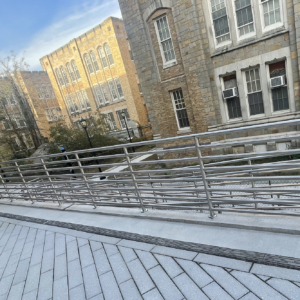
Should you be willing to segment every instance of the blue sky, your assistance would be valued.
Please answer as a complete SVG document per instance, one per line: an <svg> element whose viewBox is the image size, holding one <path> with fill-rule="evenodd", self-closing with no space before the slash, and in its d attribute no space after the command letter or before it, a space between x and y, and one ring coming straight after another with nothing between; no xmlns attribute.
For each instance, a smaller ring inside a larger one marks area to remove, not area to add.
<svg viewBox="0 0 300 300"><path fill-rule="evenodd" d="M43 56L55 50L68 42L73 38L78 36L100 23L109 16L121 17L118 0L0 0L1 4L0 17L0 57L8 53L12 50L16 53L21 56L23 52L27 63L30 65L30 70L41 70L39 59Z"/></svg>

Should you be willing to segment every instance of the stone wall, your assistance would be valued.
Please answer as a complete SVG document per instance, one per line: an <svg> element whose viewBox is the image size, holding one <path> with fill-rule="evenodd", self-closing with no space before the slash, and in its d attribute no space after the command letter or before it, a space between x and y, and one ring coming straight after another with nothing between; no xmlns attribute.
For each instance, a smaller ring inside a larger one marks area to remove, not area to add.
<svg viewBox="0 0 300 300"><path fill-rule="evenodd" d="M300 20L300 6L297 0L282 0L283 24L273 30L263 32L258 27L256 35L242 41L233 36L232 44L216 49L214 48L213 33L208 5L208 0L153 0L149 1L141 0L119 0L121 10L143 93L149 113L149 117L152 125L154 136L164 138L189 133L178 130L170 93L173 89L182 88L190 124L190 133L203 132L265 123L299 118L300 103L299 92ZM237 65L246 60L259 57L272 52L275 58L282 59L283 48L288 52L286 59L289 66L288 75L290 90L294 90L293 105L289 112L285 111L261 117L232 122L226 121L222 115L222 101L221 90L217 83L216 70L232 65ZM164 69L154 24L155 18L163 15L167 16L176 55L177 64ZM282 134L285 130L298 131L299 127L285 129L261 131L253 131L247 135ZM245 136L245 133L225 138L234 139ZM254 14L257 22L259 8L255 7ZM231 17L230 25L235 26L234 21Z"/></svg>

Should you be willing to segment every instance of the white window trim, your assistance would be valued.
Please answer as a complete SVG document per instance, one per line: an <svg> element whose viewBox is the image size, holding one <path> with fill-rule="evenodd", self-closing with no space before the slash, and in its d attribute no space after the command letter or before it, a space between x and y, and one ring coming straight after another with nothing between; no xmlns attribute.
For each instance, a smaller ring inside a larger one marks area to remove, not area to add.
<svg viewBox="0 0 300 300"><path fill-rule="evenodd" d="M105 50L103 46L99 46L97 49L97 51L100 61L102 68L102 69L106 69L109 68L109 64L106 54ZM102 50L105 58L106 60L106 62L107 66L104 66L102 60L101 51L99 50Z"/></svg>
<svg viewBox="0 0 300 300"><path fill-rule="evenodd" d="M272 94L272 90L270 84L270 79L271 81L269 66L269 65L273 63L267 64L266 65L266 69L268 84L268 89L270 102L271 110L272 115L280 115L282 114L291 112L293 103L290 101L292 100L291 97L290 89L291 85L294 86L292 85L294 84L290 84L291 80L289 77L288 66L287 67L288 62L287 59L283 59L281 60L276 61L278 62L285 61L286 79L287 84L283 86L285 86L287 87L288 99L289 105L289 109L284 110L274 111L274 108Z"/></svg>
<svg viewBox="0 0 300 300"><path fill-rule="evenodd" d="M248 93L249 95L248 91L246 77L246 71L255 70L255 69L259 69L260 83L261 85L261 77L262 79L261 72L261 67L259 64L258 66L254 66L249 68L242 71L243 84L245 92L245 97L247 105L247 115L249 119L255 119L263 117L267 116L266 115L266 108L264 96L262 86L261 87L262 96L263 100L264 112L263 114L250 115L250 111ZM241 103L241 107L242 109L242 105ZM250 94L252 94L251 92Z"/></svg>
<svg viewBox="0 0 300 300"><path fill-rule="evenodd" d="M111 98L113 102L118 101L121 99L119 98L117 89L114 79L111 79L107 81L107 84L110 92ZM117 97L116 99L113 98L112 91L111 91L109 83L112 82L115 88L115 90Z"/></svg>
<svg viewBox="0 0 300 300"><path fill-rule="evenodd" d="M173 41L173 39L170 28L168 18L166 14L163 14L153 20L154 22L155 29L159 45L159 47L163 63L163 69L168 68L172 66L177 65L177 62L175 49ZM166 17L167 23L169 28L170 36L174 52L175 56L175 59L172 60L167 62L165 58L164 51L163 52L162 42L161 42L157 24L157 21L164 17Z"/></svg>
<svg viewBox="0 0 300 300"><path fill-rule="evenodd" d="M110 90L107 83L102 82L100 83L99 84L99 85L103 95L105 103L106 104L110 103L110 99L108 99L106 102L105 96L103 91L103 87L104 88L107 94L108 98L110 98L111 95ZM107 90L108 87L108 92ZM111 98L112 100L112 97Z"/></svg>
<svg viewBox="0 0 300 300"><path fill-rule="evenodd" d="M124 100L125 99L125 95L124 92L123 87L122 85L119 77L114 77L113 79L116 89L118 97L120 100ZM118 90L116 81L114 80L119 80L119 84L120 83L123 94L123 96L121 97Z"/></svg>
<svg viewBox="0 0 300 300"><path fill-rule="evenodd" d="M280 9L280 13L281 21L271 25L265 26L263 8L263 3L259 0L259 6L261 22L262 32L263 33L273 30L277 28L283 27L284 25L285 16L283 8L283 0L279 0Z"/></svg>
<svg viewBox="0 0 300 300"><path fill-rule="evenodd" d="M208 6L210 18L210 24L212 31L213 38L215 47L215 49L221 48L232 44L232 33L230 25L229 11L228 7L229 8L227 1L228 0L224 0L225 5L227 14L228 22L229 29L230 39L221 43L219 43L217 42L217 38L215 34L214 21L213 23L212 13L211 0L208 0Z"/></svg>
<svg viewBox="0 0 300 300"><path fill-rule="evenodd" d="M244 35L240 36L239 29L241 27L238 27L237 22L236 6L235 5L236 0L232 0L232 6L234 11L233 16L234 14L235 31L236 29L237 42L256 36L257 34L255 15L253 0L251 0L251 8L252 12L253 20L254 31ZM255 1L261 1L259 0L254 0ZM227 15L228 17L228 12ZM252 23L247 23L250 24ZM248 24L244 25L245 26Z"/></svg>
<svg viewBox="0 0 300 300"><path fill-rule="evenodd" d="M99 63L97 59L97 57L94 51L92 49L89 53L89 54L92 64L94 71L94 73L96 73L100 72L100 67ZM92 58L92 53L93 53L98 66L98 70L97 71L95 67L94 60Z"/></svg>
<svg viewBox="0 0 300 300"><path fill-rule="evenodd" d="M94 93L97 106L99 108L105 105L105 98L103 94L101 86L98 84L94 84L93 87L93 91ZM95 87L98 87L101 95L102 97L103 103L98 103L98 99L95 91Z"/></svg>
<svg viewBox="0 0 300 300"><path fill-rule="evenodd" d="M224 77L227 77L223 75L222 76L220 79L221 87L221 95L223 103L224 109L225 110L224 112L226 116L227 123L235 122L237 121L241 121L243 120L243 116L238 118L232 118L232 120L229 116L227 101L227 100L223 98L223 91L225 90ZM236 77L237 82L237 86L239 99L240 101L241 109L242 111L242 103L240 90L238 84L238 78ZM236 75L237 77L237 74Z"/></svg>
<svg viewBox="0 0 300 300"><path fill-rule="evenodd" d="M215 69L214 72L215 75L219 101L221 110L222 124L239 123L254 120L263 123L269 118L278 116L283 117L288 113L293 113L296 111L295 102L295 97L294 93L292 63L290 47L286 47L257 56L224 66ZM268 68L268 64L272 63L276 61L285 60L286 64L286 73L288 85L289 110L285 110L274 112L270 85L270 77ZM246 92L246 87L243 82L243 71L248 69L249 66L254 67L259 66L261 78L261 85L264 101L265 115L264 117L257 115L249 117L247 111L248 103L245 98ZM242 113L242 118L236 119L229 119L227 107L222 93L224 86L222 77L235 72L236 73Z"/></svg>
<svg viewBox="0 0 300 300"><path fill-rule="evenodd" d="M83 55L84 60L86 67L87 70L89 75L94 74L95 72L94 66L91 58L89 54L90 53L87 53ZM90 68L89 70L87 59L91 60L90 61L91 67L92 68L92 72L90 72Z"/></svg>
<svg viewBox="0 0 300 300"><path fill-rule="evenodd" d="M126 125L124 128L122 125L121 119L119 118L121 118L120 115L123 110L126 109L129 115L128 108L126 108L128 107L116 110L116 114L118 118L119 123L122 130L126 129ZM126 116L125 117L126 120L124 121L127 122L128 129L130 129L132 128L128 126L128 122Z"/></svg>
<svg viewBox="0 0 300 300"><path fill-rule="evenodd" d="M108 66L114 66L115 62L115 60L112 53L110 45L107 43L102 47L104 50L104 52L107 60ZM113 61L113 62L111 65L109 58L106 48L108 45Z"/></svg>
<svg viewBox="0 0 300 300"><path fill-rule="evenodd" d="M173 107L176 120L179 133L180 132L187 131L187 133L190 128L190 126L182 127L180 127L180 126L177 114L177 110L175 104L174 95L173 97L173 92L175 92L177 90L182 90L180 89L176 89L176 90L170 92L171 96L172 103ZM184 96L183 95L184 102L185 102ZM183 90L182 93L183 94ZM186 106L186 103L185 104ZM185 108L186 110L186 107ZM190 123L190 120L189 121Z"/></svg>

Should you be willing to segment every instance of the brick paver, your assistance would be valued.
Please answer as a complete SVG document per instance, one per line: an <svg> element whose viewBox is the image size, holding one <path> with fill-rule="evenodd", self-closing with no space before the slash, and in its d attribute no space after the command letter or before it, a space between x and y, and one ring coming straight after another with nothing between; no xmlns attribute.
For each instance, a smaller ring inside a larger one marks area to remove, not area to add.
<svg viewBox="0 0 300 300"><path fill-rule="evenodd" d="M281 299L300 299L300 287L298 271L260 266L252 263L205 255L192 252L133 241L93 235L78 231L49 226L45 229L42 225L20 221L16 221L0 218L0 299L7 300L51 300L70 300L74 299L83 300L113 300L117 299L134 300L169 300L189 300L208 299L212 300L241 299L245 300L258 299L270 300Z"/></svg>

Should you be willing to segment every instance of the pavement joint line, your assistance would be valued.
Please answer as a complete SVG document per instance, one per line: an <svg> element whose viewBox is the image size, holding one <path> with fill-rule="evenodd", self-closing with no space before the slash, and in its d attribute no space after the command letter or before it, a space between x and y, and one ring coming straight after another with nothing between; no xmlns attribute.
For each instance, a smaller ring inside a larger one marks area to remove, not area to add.
<svg viewBox="0 0 300 300"><path fill-rule="evenodd" d="M289 269L300 270L300 259L291 257L275 255L258 252L234 249L222 247L189 242L185 242L157 237L150 236L127 232L102 228L79 224L48 220L24 216L5 213L0 213L0 217L33 223L34 223L69 229L99 235L118 238L122 240L128 240L156 245L194 252L229 258L249 262L265 265L280 267Z"/></svg>

